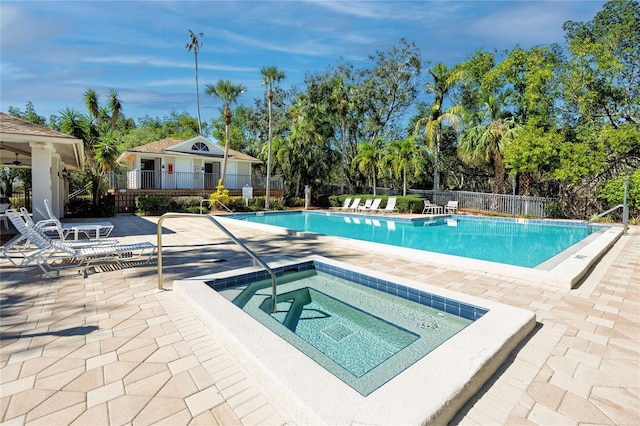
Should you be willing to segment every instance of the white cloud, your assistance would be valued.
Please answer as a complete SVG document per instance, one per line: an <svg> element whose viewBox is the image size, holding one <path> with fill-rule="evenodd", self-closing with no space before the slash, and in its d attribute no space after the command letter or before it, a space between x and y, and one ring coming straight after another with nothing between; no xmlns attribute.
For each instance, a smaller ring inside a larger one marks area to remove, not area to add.
<svg viewBox="0 0 640 426"><path fill-rule="evenodd" d="M527 2L503 2L500 9L494 13L489 14L481 18L470 21L466 31L471 37L490 43L501 45L507 44L511 46L518 43L525 47L540 44L563 43L564 33L562 27L567 20L578 20L582 18L576 10L576 5L580 2L525 1Z"/></svg>

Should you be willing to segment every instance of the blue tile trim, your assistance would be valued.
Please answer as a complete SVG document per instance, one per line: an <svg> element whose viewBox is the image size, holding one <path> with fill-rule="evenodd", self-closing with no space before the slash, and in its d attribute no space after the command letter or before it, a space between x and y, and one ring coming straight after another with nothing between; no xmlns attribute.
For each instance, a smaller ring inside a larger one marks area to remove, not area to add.
<svg viewBox="0 0 640 426"><path fill-rule="evenodd" d="M517 222L524 224L536 224L553 226L574 227L585 227L588 225L583 221L575 221L544 219L518 219L502 217L473 216L467 215L452 214L447 217L471 221ZM282 211L263 212L237 213L224 216L240 219L244 217L271 214L300 214L305 213L313 215L347 217L363 219L372 219L372 214L361 214L349 212L343 212L308 210ZM395 222L412 223L418 226L423 226L425 222L434 222L435 225L444 223L443 219L435 220L431 218L419 217L410 218L399 216L393 216L375 215L374 217L379 220L391 220ZM592 226L599 229L603 228L605 229L610 227L610 225L594 223Z"/></svg>
<svg viewBox="0 0 640 426"><path fill-rule="evenodd" d="M273 269L277 277L283 275L285 271L304 271L312 269L331 275L414 302L473 321L478 319L489 311L480 307L426 292L410 287L355 272L316 261L309 261L301 263ZM224 278L216 278L205 283L215 290L219 290L271 278L267 271L261 270L241 275Z"/></svg>

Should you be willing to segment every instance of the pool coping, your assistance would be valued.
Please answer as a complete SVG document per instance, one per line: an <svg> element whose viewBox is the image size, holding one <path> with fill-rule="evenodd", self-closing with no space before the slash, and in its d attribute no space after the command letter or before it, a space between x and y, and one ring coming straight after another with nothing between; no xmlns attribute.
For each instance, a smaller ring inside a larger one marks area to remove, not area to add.
<svg viewBox="0 0 640 426"><path fill-rule="evenodd" d="M441 296L488 309L486 314L368 396L364 397L259 323L208 286L205 281L215 278L234 276L261 269L256 266L175 281L172 288L190 306L192 311L263 388L297 424L408 424L447 423L495 372L517 346L535 328L535 314L529 311L418 282L359 267L319 256L309 256L300 259L286 258L269 264L270 268L312 260L383 279Z"/></svg>
<svg viewBox="0 0 640 426"><path fill-rule="evenodd" d="M310 232L293 230L276 226L234 219L229 215L215 216L223 222L251 228L256 226L281 235L288 235L300 238L321 239L328 242L338 243L343 246L351 246L366 250L373 250L380 253L388 253L391 246L394 254L409 258L418 258L441 265L501 276L506 278L526 281L531 283L569 290L579 285L582 280L596 263L607 253L624 232L624 228L616 226L598 226L590 236L534 268L530 268L439 253L341 237ZM497 218L485 216L445 215L438 215L438 217L459 217L475 220L492 220L513 221L525 225L529 223L548 223L567 226L586 226L586 222L530 219ZM329 212L307 211L316 214L343 216L353 216L363 218L374 218L381 220L412 222L433 218L434 216L411 217L357 214L353 215L341 212ZM268 214L271 212L257 212L263 214ZM290 213L305 212L304 210ZM429 259L424 259L425 254Z"/></svg>

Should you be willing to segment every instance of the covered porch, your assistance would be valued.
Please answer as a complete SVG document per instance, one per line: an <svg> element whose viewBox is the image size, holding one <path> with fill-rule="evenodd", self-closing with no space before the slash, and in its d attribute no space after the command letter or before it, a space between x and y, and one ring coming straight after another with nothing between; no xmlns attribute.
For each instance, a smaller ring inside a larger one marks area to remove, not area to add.
<svg viewBox="0 0 640 426"><path fill-rule="evenodd" d="M50 200L52 211L59 217L64 217L64 207L69 195L68 190L68 172L74 170L82 170L84 163L84 150L83 141L41 125L35 124L4 113L0 113L0 165L7 168L23 168L31 170L31 178L33 207L38 207L44 212L44 199ZM39 220L44 218L34 211L34 220Z"/></svg>

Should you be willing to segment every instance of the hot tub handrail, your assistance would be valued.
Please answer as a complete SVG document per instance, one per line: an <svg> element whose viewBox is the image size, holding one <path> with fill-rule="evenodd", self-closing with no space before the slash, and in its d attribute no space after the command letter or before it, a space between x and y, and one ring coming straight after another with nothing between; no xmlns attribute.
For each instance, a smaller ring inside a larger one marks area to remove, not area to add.
<svg viewBox="0 0 640 426"><path fill-rule="evenodd" d="M183 217L206 218L210 220L215 225L233 241L243 249L248 255L268 272L271 277L272 283L272 312L275 312L276 306L276 276L274 271L261 259L241 241L211 215L203 215L188 213L164 213L159 219L157 225L157 251L158 273L158 289L163 289L162 256L162 222L167 218Z"/></svg>
<svg viewBox="0 0 640 426"><path fill-rule="evenodd" d="M613 207L601 213L595 215L590 218L587 223L588 233L591 234L592 230L592 224L595 220L608 214L618 209L622 208L624 213L625 205L626 204L621 204ZM625 231L626 229L626 223L624 223L625 227Z"/></svg>
<svg viewBox="0 0 640 426"><path fill-rule="evenodd" d="M230 213L234 212L227 206L219 200L217 199L212 200L212 199L203 198L200 202L200 214L204 213L203 212L203 203L206 202L211 206L212 202L215 208L216 203L217 204L218 204Z"/></svg>

